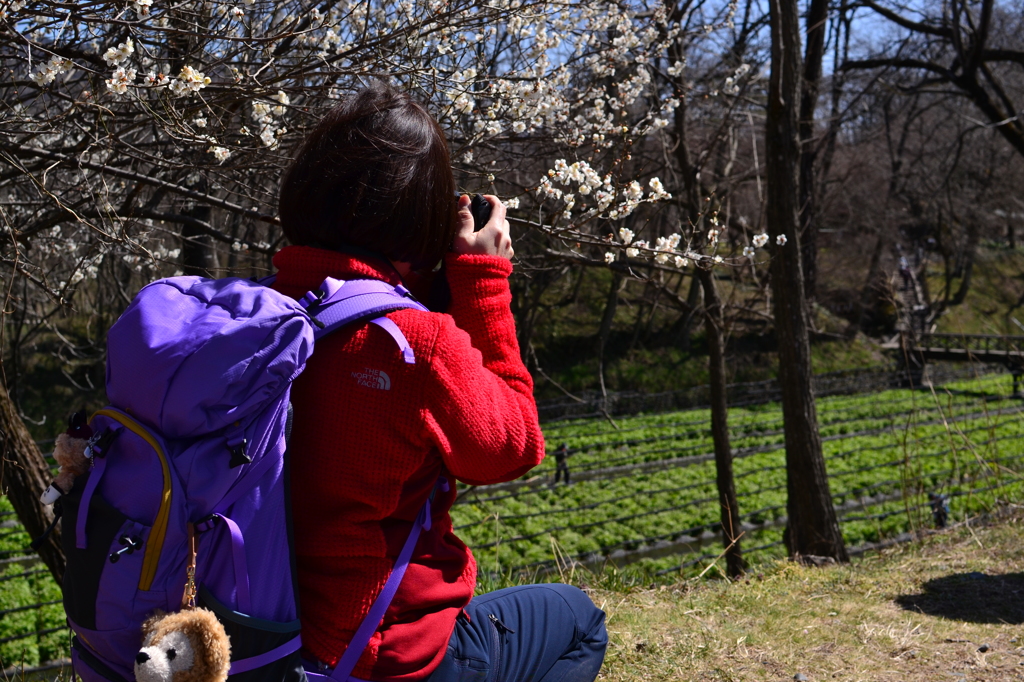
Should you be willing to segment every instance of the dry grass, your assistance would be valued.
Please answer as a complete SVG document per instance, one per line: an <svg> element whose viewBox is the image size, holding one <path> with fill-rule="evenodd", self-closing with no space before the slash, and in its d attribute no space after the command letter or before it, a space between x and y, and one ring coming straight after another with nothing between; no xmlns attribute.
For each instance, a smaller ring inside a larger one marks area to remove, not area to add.
<svg viewBox="0 0 1024 682"><path fill-rule="evenodd" d="M858 560L846 567L810 568L782 562L735 584L696 582L628 592L592 590L592 596L607 612L611 643L601 679L612 681L699 680L792 680L798 672L808 680L923 681L958 682L1024 680L1024 508L988 527L975 523Z"/></svg>

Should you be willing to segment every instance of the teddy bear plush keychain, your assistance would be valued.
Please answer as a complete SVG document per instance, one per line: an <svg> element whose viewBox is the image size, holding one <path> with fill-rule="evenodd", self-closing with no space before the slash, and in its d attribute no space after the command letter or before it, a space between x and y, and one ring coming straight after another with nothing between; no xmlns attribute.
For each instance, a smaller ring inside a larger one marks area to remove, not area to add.
<svg viewBox="0 0 1024 682"><path fill-rule="evenodd" d="M212 611L195 606L195 588L196 541L193 526L189 523L189 556L187 568L187 579L182 601L182 610L176 613L166 614L158 611L143 624L143 645L135 660L134 670L136 682L226 682L230 668L230 643L224 627Z"/></svg>
<svg viewBox="0 0 1024 682"><path fill-rule="evenodd" d="M156 613L143 624L144 644L135 660L134 671L136 682L225 682L230 668L230 646L224 627L212 612L203 608L194 608L170 614Z"/></svg>
<svg viewBox="0 0 1024 682"><path fill-rule="evenodd" d="M88 471L91 465L92 449L94 434L88 423L84 409L72 415L69 420L69 427L65 432L58 435L55 441L53 456L60 468L57 477L47 488L41 496L41 500L44 505L53 504L56 500L70 491L76 478Z"/></svg>

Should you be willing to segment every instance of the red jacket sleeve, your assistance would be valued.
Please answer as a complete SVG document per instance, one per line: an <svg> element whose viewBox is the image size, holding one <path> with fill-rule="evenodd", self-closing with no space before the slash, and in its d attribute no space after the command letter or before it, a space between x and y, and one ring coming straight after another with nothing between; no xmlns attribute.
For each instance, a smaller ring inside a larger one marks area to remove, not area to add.
<svg viewBox="0 0 1024 682"><path fill-rule="evenodd" d="M458 479L473 485L489 484L515 479L540 463L544 456L544 440L539 426L531 376L521 361L514 320L510 309L511 295L507 278L512 270L511 262L496 256L450 254L445 261L451 292L450 315L444 315L431 353L430 370L437 385L428 392L426 421L430 436L440 450L447 469Z"/></svg>

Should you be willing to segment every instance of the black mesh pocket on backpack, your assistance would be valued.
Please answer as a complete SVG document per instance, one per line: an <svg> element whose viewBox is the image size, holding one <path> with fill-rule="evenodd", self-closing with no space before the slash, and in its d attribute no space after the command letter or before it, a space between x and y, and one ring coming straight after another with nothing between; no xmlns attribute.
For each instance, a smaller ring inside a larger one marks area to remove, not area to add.
<svg viewBox="0 0 1024 682"><path fill-rule="evenodd" d="M197 604L214 612L225 628L231 643L231 658L233 663L263 655L287 644L299 636L301 626L299 620L283 623L251 617L232 610L221 604L205 587L199 586ZM258 668L245 672L230 675L228 679L233 682L306 682L306 676L301 663L300 651L296 650Z"/></svg>
<svg viewBox="0 0 1024 682"><path fill-rule="evenodd" d="M80 504L84 488L89 476L79 476L75 481L73 489L61 499L63 514L61 522L61 541L68 565L74 570L66 570L63 580L63 600L66 613L74 623L88 629L96 629L96 605L101 575L109 559L110 549L128 518L95 493L90 500L88 515L88 543L86 549L77 549L76 544L76 528Z"/></svg>

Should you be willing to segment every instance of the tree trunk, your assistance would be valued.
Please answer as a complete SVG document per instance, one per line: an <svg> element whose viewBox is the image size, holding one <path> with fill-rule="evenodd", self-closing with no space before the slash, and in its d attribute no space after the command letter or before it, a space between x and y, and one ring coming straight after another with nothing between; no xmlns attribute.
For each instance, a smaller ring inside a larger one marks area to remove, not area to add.
<svg viewBox="0 0 1024 682"><path fill-rule="evenodd" d="M976 220L970 220L967 225L967 238L965 246L961 254L962 259L960 267L960 273L961 281L957 291L943 308L962 304L966 298L971 284L974 263L980 236L979 228Z"/></svg>
<svg viewBox="0 0 1024 682"><path fill-rule="evenodd" d="M688 291L686 302L688 309L681 317L677 325L680 331L678 332L677 337L680 349L688 354L691 352L692 335L696 308L700 303L701 290L699 280L696 276L692 276Z"/></svg>
<svg viewBox="0 0 1024 682"><path fill-rule="evenodd" d="M2 452L0 456L0 493L8 496L17 515L31 538L39 538L53 519L52 509L42 504L39 497L52 480L50 469L26 428L5 388L0 385L0 426L2 442ZM59 523L38 549L38 554L55 579L60 585L65 568L65 558L60 541Z"/></svg>
<svg viewBox="0 0 1024 682"><path fill-rule="evenodd" d="M800 41L798 4L796 0L770 0L771 50L771 70L766 125L767 222L772 239L784 234L788 242L783 246L775 246L771 267L772 298L779 351L779 381L782 391L788 489L786 543L791 556L815 555L848 561L831 498L817 422L813 390L807 313L801 262L799 226L799 168L798 101L800 90Z"/></svg>
<svg viewBox="0 0 1024 682"><path fill-rule="evenodd" d="M217 261L212 238L191 224L182 224L182 270L185 275L193 275L207 277L211 277L217 268ZM210 206L199 205L188 210L187 214L199 220L209 223L211 214Z"/></svg>
<svg viewBox="0 0 1024 682"><path fill-rule="evenodd" d="M603 398L607 398L604 374L605 368L605 348L610 335L617 307L619 293L624 280L624 275L618 272L613 272L612 280L598 335L597 344L599 379ZM608 408L605 403L604 408Z"/></svg>
<svg viewBox="0 0 1024 682"><path fill-rule="evenodd" d="M712 427L716 466L716 479L720 503L720 514L727 565L727 574L733 578L741 576L745 569L739 537L740 527L739 514L732 469L732 454L728 431L727 384L724 355L724 313L722 303L718 295L713 272L695 267L687 301L691 310L695 309L702 289L704 294L704 315L711 387ZM697 171L690 157L687 134L686 97L681 97L682 105L675 111L676 158L684 184L686 216L692 226L701 224L701 191ZM684 322L684 338L688 349L693 317L691 313ZM702 238L696 235L695 249L700 250L704 246ZM677 43L678 55L684 54L681 43Z"/></svg>
<svg viewBox="0 0 1024 682"><path fill-rule="evenodd" d="M881 276L881 259L887 243L886 232L884 228L879 231L869 264L868 272L863 285L856 314L857 321L855 330L865 330L869 312L873 306L877 288L880 284L879 280Z"/></svg>
<svg viewBox="0 0 1024 682"><path fill-rule="evenodd" d="M728 429L727 380L725 364L724 320L721 301L718 294L713 271L698 269L697 274L704 290L705 306L705 331L708 345L712 432L715 452L716 480L720 504L720 513L728 576L733 579L742 576L746 567L741 551L739 510L735 489L732 464L732 454Z"/></svg>
<svg viewBox="0 0 1024 682"><path fill-rule="evenodd" d="M807 47L803 73L799 120L800 148L800 167L799 202L805 294L809 302L816 298L817 269L817 242L818 228L816 218L816 186L815 165L816 161L815 120L825 44L825 29L828 13L829 0L811 0L806 19Z"/></svg>

